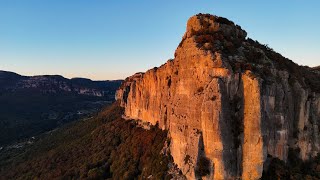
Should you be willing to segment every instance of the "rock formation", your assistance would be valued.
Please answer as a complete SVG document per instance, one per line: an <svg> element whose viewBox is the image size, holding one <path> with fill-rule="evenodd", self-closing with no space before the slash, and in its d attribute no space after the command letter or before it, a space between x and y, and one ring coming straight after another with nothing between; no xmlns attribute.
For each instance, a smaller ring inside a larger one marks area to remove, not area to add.
<svg viewBox="0 0 320 180"><path fill-rule="evenodd" d="M117 92L116 97L125 109L125 116L159 125L163 129L167 129L169 133L171 154L175 162L188 179L202 178L207 179L244 179L252 180L260 178L264 168L268 168L268 158L275 157L287 162L289 149L299 149L301 159L306 160L316 155L319 151L320 95L320 75L311 68L299 66L275 52L270 48L246 37L247 33L239 26L224 18L205 14L199 14L188 19L187 30L176 50L174 59L168 61L160 67L149 70L145 73L138 73L128 78Z"/></svg>

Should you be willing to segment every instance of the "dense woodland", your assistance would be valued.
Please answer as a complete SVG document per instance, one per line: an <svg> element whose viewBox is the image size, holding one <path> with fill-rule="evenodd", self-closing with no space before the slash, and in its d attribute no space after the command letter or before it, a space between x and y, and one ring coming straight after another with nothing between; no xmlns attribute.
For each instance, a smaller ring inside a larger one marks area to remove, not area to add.
<svg viewBox="0 0 320 180"><path fill-rule="evenodd" d="M169 163L171 158L161 153L166 141L167 133L156 127L152 127L150 131L136 126L136 123L132 121L126 121L121 118L122 110L118 105L114 105L104 110L96 117L89 120L76 122L68 126L43 137L33 145L22 150L14 152L5 152L0 155L0 179L104 179L145 179L148 177L154 179L165 179L170 177L167 173Z"/></svg>

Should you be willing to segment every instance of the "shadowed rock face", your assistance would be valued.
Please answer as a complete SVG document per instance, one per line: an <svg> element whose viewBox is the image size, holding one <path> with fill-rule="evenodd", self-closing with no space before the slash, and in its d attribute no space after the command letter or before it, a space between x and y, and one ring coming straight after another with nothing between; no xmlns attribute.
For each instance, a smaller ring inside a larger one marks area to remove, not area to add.
<svg viewBox="0 0 320 180"><path fill-rule="evenodd" d="M289 148L300 149L301 159L306 160L316 155L319 151L319 133L318 126L320 119L320 87L320 74L307 67L301 67L277 53L270 48L250 39L246 39L246 32L232 22L224 18L205 14L199 14L188 19L187 31L176 51L174 60L170 60L160 67L152 69L144 73L139 73L127 78L117 93L116 97L125 109L125 114L128 118L146 121L154 124L159 123L160 128L169 130L169 135L171 139L170 150L175 162L189 180L201 176L206 179L259 179L264 168L267 168L267 157L277 157L286 162ZM201 163L204 158L209 160L205 168Z"/></svg>

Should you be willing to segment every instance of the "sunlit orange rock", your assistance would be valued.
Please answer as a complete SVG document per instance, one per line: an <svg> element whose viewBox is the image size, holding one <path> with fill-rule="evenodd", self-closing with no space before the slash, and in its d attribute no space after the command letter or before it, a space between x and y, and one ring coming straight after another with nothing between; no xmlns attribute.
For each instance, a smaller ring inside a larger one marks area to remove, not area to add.
<svg viewBox="0 0 320 180"><path fill-rule="evenodd" d="M170 150L175 162L189 180L201 177L205 179L245 179L252 180L260 178L264 168L267 168L267 157L277 157L282 160L287 161L289 148L299 148L301 158L306 160L315 155L319 152L319 133L318 126L320 119L320 83L312 79L320 78L319 74L313 72L306 67L301 67L278 54L268 47L246 38L247 33L232 22L224 18L205 14L200 14L190 18L187 24L187 30L180 44L176 50L174 59L168 61L160 67L149 70L145 73L139 73L129 77L118 91L116 97L125 109L125 116L130 119L142 120L154 124L158 123L160 128L168 130L171 141ZM203 158L210 160L209 166L199 170L200 164Z"/></svg>

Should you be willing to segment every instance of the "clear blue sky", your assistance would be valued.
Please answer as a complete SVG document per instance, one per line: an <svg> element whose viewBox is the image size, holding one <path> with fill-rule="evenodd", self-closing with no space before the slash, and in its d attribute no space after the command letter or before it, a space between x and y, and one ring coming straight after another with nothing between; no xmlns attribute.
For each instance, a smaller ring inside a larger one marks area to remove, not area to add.
<svg viewBox="0 0 320 180"><path fill-rule="evenodd" d="M164 0L159 1L145 0L60 0L0 0L0 69L11 71L26 75L45 74L59 74L69 77L86 77L94 79L115 79L124 78L136 72L145 70L163 64L167 59L172 58L175 50L181 39L186 27L186 23L189 17L198 13L209 13L226 17L238 24L248 32L248 36L270 46L275 50L299 64L313 66L320 65L320 0L270 0L266 1L248 0L243 1L237 0Z"/></svg>

